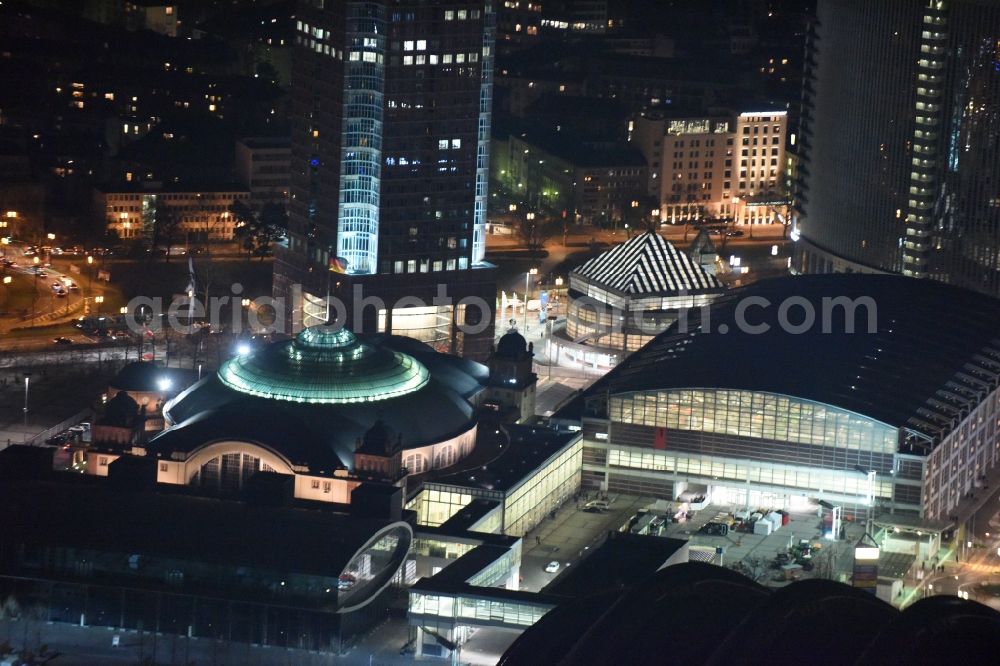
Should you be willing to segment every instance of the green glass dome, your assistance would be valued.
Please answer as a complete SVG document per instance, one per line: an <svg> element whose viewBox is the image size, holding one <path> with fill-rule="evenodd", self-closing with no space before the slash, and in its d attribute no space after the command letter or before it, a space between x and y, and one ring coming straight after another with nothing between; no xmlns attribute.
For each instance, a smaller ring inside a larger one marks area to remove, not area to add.
<svg viewBox="0 0 1000 666"><path fill-rule="evenodd" d="M317 326L303 330L292 340L271 345L251 353L237 356L225 362L217 373L223 384L239 392L259 397L301 403L334 404L380 401L412 393L426 385L431 377L426 367L410 355L361 342L346 328L335 329L329 326Z"/></svg>

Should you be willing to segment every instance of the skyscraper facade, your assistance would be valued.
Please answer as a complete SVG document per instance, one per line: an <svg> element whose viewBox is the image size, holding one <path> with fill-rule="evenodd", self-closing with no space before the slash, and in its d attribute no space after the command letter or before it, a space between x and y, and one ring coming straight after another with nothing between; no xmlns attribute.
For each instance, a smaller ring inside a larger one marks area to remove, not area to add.
<svg viewBox="0 0 1000 666"><path fill-rule="evenodd" d="M941 280L1000 296L1000 3L988 0L819 0L816 18L808 38L799 152L795 267L799 272L882 271Z"/></svg>
<svg viewBox="0 0 1000 666"><path fill-rule="evenodd" d="M376 0L360 1L304 0L297 9L292 81L292 141L289 244L276 253L274 292L282 301L286 330L294 331L336 317L360 332L386 332L414 336L440 349L483 358L489 351L495 302L495 269L484 261L495 17L492 0L429 3L418 0ZM327 302L344 303L344 312L334 312Z"/></svg>

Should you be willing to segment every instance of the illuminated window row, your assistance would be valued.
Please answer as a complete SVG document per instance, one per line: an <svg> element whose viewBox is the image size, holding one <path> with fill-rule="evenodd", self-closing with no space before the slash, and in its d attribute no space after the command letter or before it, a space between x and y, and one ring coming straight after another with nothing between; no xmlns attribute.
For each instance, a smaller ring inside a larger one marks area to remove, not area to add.
<svg viewBox="0 0 1000 666"><path fill-rule="evenodd" d="M673 429L708 432L879 452L896 452L898 435L895 429L857 414L822 404L762 392L693 389L626 394L612 397L609 404L609 415L612 421Z"/></svg>
<svg viewBox="0 0 1000 666"><path fill-rule="evenodd" d="M754 466L718 458L681 456L656 452L643 452L615 449L608 451L608 466L670 472L680 475L689 475L736 481L800 488L808 490L863 496L868 496L868 478L855 471L820 470L813 468L797 468L768 465ZM891 499L893 485L891 481L875 481L875 496Z"/></svg>
<svg viewBox="0 0 1000 666"><path fill-rule="evenodd" d="M472 52L467 54L463 53L453 54L426 54L406 55L402 57L402 63L404 66L425 65L450 64L454 63L459 64L470 63L479 61L479 53Z"/></svg>
<svg viewBox="0 0 1000 666"><path fill-rule="evenodd" d="M516 602L420 594L412 591L409 597L409 613L414 614L429 615L452 619L459 618L512 625L530 626L536 622L551 609L547 607Z"/></svg>

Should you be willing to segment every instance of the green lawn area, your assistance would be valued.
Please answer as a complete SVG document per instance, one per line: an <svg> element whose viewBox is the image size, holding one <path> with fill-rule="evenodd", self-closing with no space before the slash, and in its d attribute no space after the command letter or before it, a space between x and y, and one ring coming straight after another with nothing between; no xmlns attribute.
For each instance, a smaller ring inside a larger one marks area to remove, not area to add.
<svg viewBox="0 0 1000 666"><path fill-rule="evenodd" d="M31 278L20 274L13 274L11 284L0 284L0 313L17 313L23 310L30 310L32 302L32 293L34 289Z"/></svg>
<svg viewBox="0 0 1000 666"><path fill-rule="evenodd" d="M69 265L74 264L81 267L81 273L72 275L85 295L90 293L91 276L104 269L110 273L111 282L95 281L95 286L103 292L105 299L101 307L101 313L117 313L120 307L135 297L142 296L153 298L159 297L168 302L171 297L184 292L189 282L187 257L174 257L168 262L161 256L152 261L111 261L90 269L78 259L58 259L52 263L56 270L69 273ZM240 297L254 298L271 294L273 261L221 259L211 260L205 257L197 257L194 261L198 292L202 297L207 283L213 295L232 295L232 285L239 283L243 288Z"/></svg>
<svg viewBox="0 0 1000 666"><path fill-rule="evenodd" d="M160 259L152 263L115 263L108 266L111 277L111 286L120 289L123 301L139 296L168 298L184 292L189 282L187 259L178 257L167 263ZM196 259L194 263L198 292L203 295L206 283L210 283L210 290L213 295L232 295L232 285L239 283L242 287L241 296L252 298L271 293L273 265L271 261L218 260L212 261Z"/></svg>
<svg viewBox="0 0 1000 666"><path fill-rule="evenodd" d="M23 339L39 337L56 337L72 335L80 333L72 324L67 323L43 326L29 327L25 324L20 324L21 328L16 328L9 331L3 335L3 339Z"/></svg>

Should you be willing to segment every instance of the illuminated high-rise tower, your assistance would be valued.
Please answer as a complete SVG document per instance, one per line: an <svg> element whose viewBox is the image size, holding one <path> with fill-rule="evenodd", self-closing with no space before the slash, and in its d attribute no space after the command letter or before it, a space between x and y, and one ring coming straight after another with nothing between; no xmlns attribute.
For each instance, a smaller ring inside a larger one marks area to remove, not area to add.
<svg viewBox="0 0 1000 666"><path fill-rule="evenodd" d="M884 271L937 279L1000 296L1000 2L986 0L819 0L816 19L809 35L799 149L798 244L794 266L802 272Z"/></svg>
<svg viewBox="0 0 1000 666"><path fill-rule="evenodd" d="M484 359L492 342L495 301L495 269L484 261L495 20L493 0L430 2L419 0L303 0L296 14L296 39L292 77L292 143L289 244L276 253L274 295L283 298L286 328L295 331L328 318L327 296L333 296L346 305L346 322L359 332L389 332L416 337L444 350ZM358 295L382 299L386 307L370 305L357 314L354 305ZM488 304L488 312L460 300L473 296ZM446 286L449 303L439 298L439 285ZM483 331L468 334L462 323Z"/></svg>

